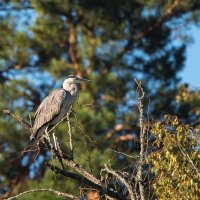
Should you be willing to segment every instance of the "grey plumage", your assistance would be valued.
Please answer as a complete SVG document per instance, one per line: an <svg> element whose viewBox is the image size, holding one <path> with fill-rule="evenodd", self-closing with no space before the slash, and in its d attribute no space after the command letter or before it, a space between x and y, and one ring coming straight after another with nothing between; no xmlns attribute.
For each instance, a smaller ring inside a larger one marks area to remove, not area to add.
<svg viewBox="0 0 200 200"><path fill-rule="evenodd" d="M76 101L78 97L79 91L77 84L82 82L83 81L88 81L88 80L80 78L76 76L70 75L63 83L63 88L61 89L57 89L51 92L42 102L38 108L35 114L33 127L32 128L32 133L30 139L31 140L40 139L38 138L42 137L49 125L55 125L65 117L70 108Z"/></svg>

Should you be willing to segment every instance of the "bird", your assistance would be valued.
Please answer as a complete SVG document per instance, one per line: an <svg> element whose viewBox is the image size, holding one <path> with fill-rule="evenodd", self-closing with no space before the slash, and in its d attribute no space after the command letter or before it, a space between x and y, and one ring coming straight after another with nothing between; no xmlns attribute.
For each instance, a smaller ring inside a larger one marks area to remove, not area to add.
<svg viewBox="0 0 200 200"><path fill-rule="evenodd" d="M31 132L30 141L33 141L38 140L43 136L50 125L55 125L61 121L67 114L70 109L77 100L79 96L79 89L78 84L79 84L85 81L90 81L90 80L79 77L75 75L69 75L64 81L61 88L53 90L41 103L35 112L33 125L31 129Z"/></svg>

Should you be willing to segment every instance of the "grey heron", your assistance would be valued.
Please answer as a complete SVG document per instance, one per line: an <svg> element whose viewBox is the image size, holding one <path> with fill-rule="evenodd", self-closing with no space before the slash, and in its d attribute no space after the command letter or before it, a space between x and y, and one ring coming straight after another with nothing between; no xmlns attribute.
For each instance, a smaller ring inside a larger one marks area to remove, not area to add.
<svg viewBox="0 0 200 200"><path fill-rule="evenodd" d="M74 75L69 75L67 79L63 81L63 87L59 89L57 89L51 92L41 103L36 111L34 118L34 122L31 131L32 132L30 138L31 141L37 140L43 136L50 125L55 125L63 119L67 114L70 108L76 101L78 97L79 93L79 91L78 84L83 82L84 81L89 81L89 80L78 77Z"/></svg>

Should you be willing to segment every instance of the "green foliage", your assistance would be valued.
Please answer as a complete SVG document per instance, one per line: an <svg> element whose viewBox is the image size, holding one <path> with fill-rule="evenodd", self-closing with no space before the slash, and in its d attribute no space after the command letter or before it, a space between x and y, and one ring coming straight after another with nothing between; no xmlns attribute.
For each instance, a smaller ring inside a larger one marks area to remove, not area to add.
<svg viewBox="0 0 200 200"><path fill-rule="evenodd" d="M199 184L200 154L198 145L199 135L199 131L193 129L188 125L183 124L179 121L177 117L165 116L165 122L156 122L152 130L152 133L155 138L155 141L152 148L155 149L148 157L148 162L152 165L151 170L155 175L153 183L153 187L158 198L159 199L167 200L168 199L198 199L200 194L199 188Z"/></svg>
<svg viewBox="0 0 200 200"><path fill-rule="evenodd" d="M184 85L179 88L179 91L176 97L176 101L181 104L185 104L183 105L187 107L189 106L191 107L190 109L192 113L192 115L194 115L199 116L200 114L200 92L198 90L194 90L188 89L190 88L186 85Z"/></svg>

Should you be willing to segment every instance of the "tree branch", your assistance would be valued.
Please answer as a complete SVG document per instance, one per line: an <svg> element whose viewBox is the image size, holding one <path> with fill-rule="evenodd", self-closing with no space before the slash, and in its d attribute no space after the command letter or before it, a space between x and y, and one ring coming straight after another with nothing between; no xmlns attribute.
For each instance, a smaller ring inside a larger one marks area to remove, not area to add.
<svg viewBox="0 0 200 200"><path fill-rule="evenodd" d="M67 172L69 171L59 169L59 168L48 163L45 163L48 168L49 166L49 169L53 171L55 174L59 174L79 181L86 185L90 186L95 189L99 191L101 194L105 194L111 197L118 199L122 199L121 195L114 191L101 185L97 184L95 184L95 183L80 175L72 172Z"/></svg>
<svg viewBox="0 0 200 200"><path fill-rule="evenodd" d="M70 26L70 30L69 41L68 39L69 43L69 52L70 58L74 66L75 72L76 70L77 75L82 76L82 70L80 66L80 61L78 57L78 54L76 48L76 34L74 25L73 25L71 21Z"/></svg>
<svg viewBox="0 0 200 200"><path fill-rule="evenodd" d="M100 180L96 178L93 174L90 173L77 163L73 160L69 159L70 158L64 155L60 148L60 151L56 150L55 147L54 147L50 144L49 144L47 140L45 140L45 144L46 144L48 149L53 152L53 154L57 157L61 158L66 165L72 168L77 172L92 182L98 185L103 186Z"/></svg>
<svg viewBox="0 0 200 200"><path fill-rule="evenodd" d="M42 189L34 189L26 191L12 197L7 198L5 199L10 200L15 199L21 196L25 195L29 193L36 192L45 192L43 191L48 192L55 194L55 195L71 199L75 200L79 200L79 198L73 195L58 191L48 188L44 188Z"/></svg>
<svg viewBox="0 0 200 200"><path fill-rule="evenodd" d="M9 110L3 110L4 114L8 115L15 119L17 121L26 129L30 131L31 126L30 125L29 123L24 120L24 119L17 115L16 115Z"/></svg>
<svg viewBox="0 0 200 200"><path fill-rule="evenodd" d="M139 121L140 127L140 150L137 173L136 177L136 181L138 182L140 192L140 196L141 200L145 200L145 195L143 182L142 171L143 173L143 168L145 160L145 137L146 127L144 122L143 105L144 92L140 82L138 83L136 79L135 81L137 85L138 99Z"/></svg>
<svg viewBox="0 0 200 200"><path fill-rule="evenodd" d="M180 12L180 9L177 9L180 3L180 0L174 0L174 1L171 6L166 9L166 11L162 16L157 19L155 23L150 26L145 30L130 38L127 44L122 51L123 52L120 52L118 56L124 55L122 54L125 52L126 52L132 48L135 42L140 40L155 30L155 28L160 26L165 22L171 17L174 17L172 16L177 14L176 13Z"/></svg>
<svg viewBox="0 0 200 200"><path fill-rule="evenodd" d="M58 144L56 144L58 148L58 150L53 147L53 146L49 144L47 140L45 140L45 144L50 151L56 156L54 157L58 157L59 162L63 165L64 163L69 167L70 167L77 172L78 172L78 174L70 172L67 172L63 166L63 170L51 165L52 164L46 163L46 164L49 168L57 174L60 174L83 182L87 185L92 186L96 189L100 191L102 194L106 194L117 199L121 200L124 197L120 194L116 192L111 188L111 189L106 187L103 183L92 174L87 171L81 166L73 160L72 160L67 156L64 154L60 148L59 142ZM57 139L54 141L58 141ZM60 161L61 159L62 161L62 162Z"/></svg>
<svg viewBox="0 0 200 200"><path fill-rule="evenodd" d="M134 192L133 194L133 190L131 186L125 179L126 178L124 178L116 172L113 170L108 168L108 167L105 163L105 169L101 170L104 171L105 171L111 174L121 181L126 187L129 193L130 197L131 200L135 200L136 198Z"/></svg>
<svg viewBox="0 0 200 200"><path fill-rule="evenodd" d="M72 129L70 119L71 108L70 110L67 114L67 121L68 127L69 141L70 149L71 153L70 151L71 155L70 155L73 159L73 150L72 135Z"/></svg>
<svg viewBox="0 0 200 200"><path fill-rule="evenodd" d="M177 140L177 142L178 146L181 151L181 153L182 153L185 158L186 156L186 158L190 164L191 166L194 170L194 172L195 170L200 180L200 172L193 162L190 156L189 155L180 144Z"/></svg>

